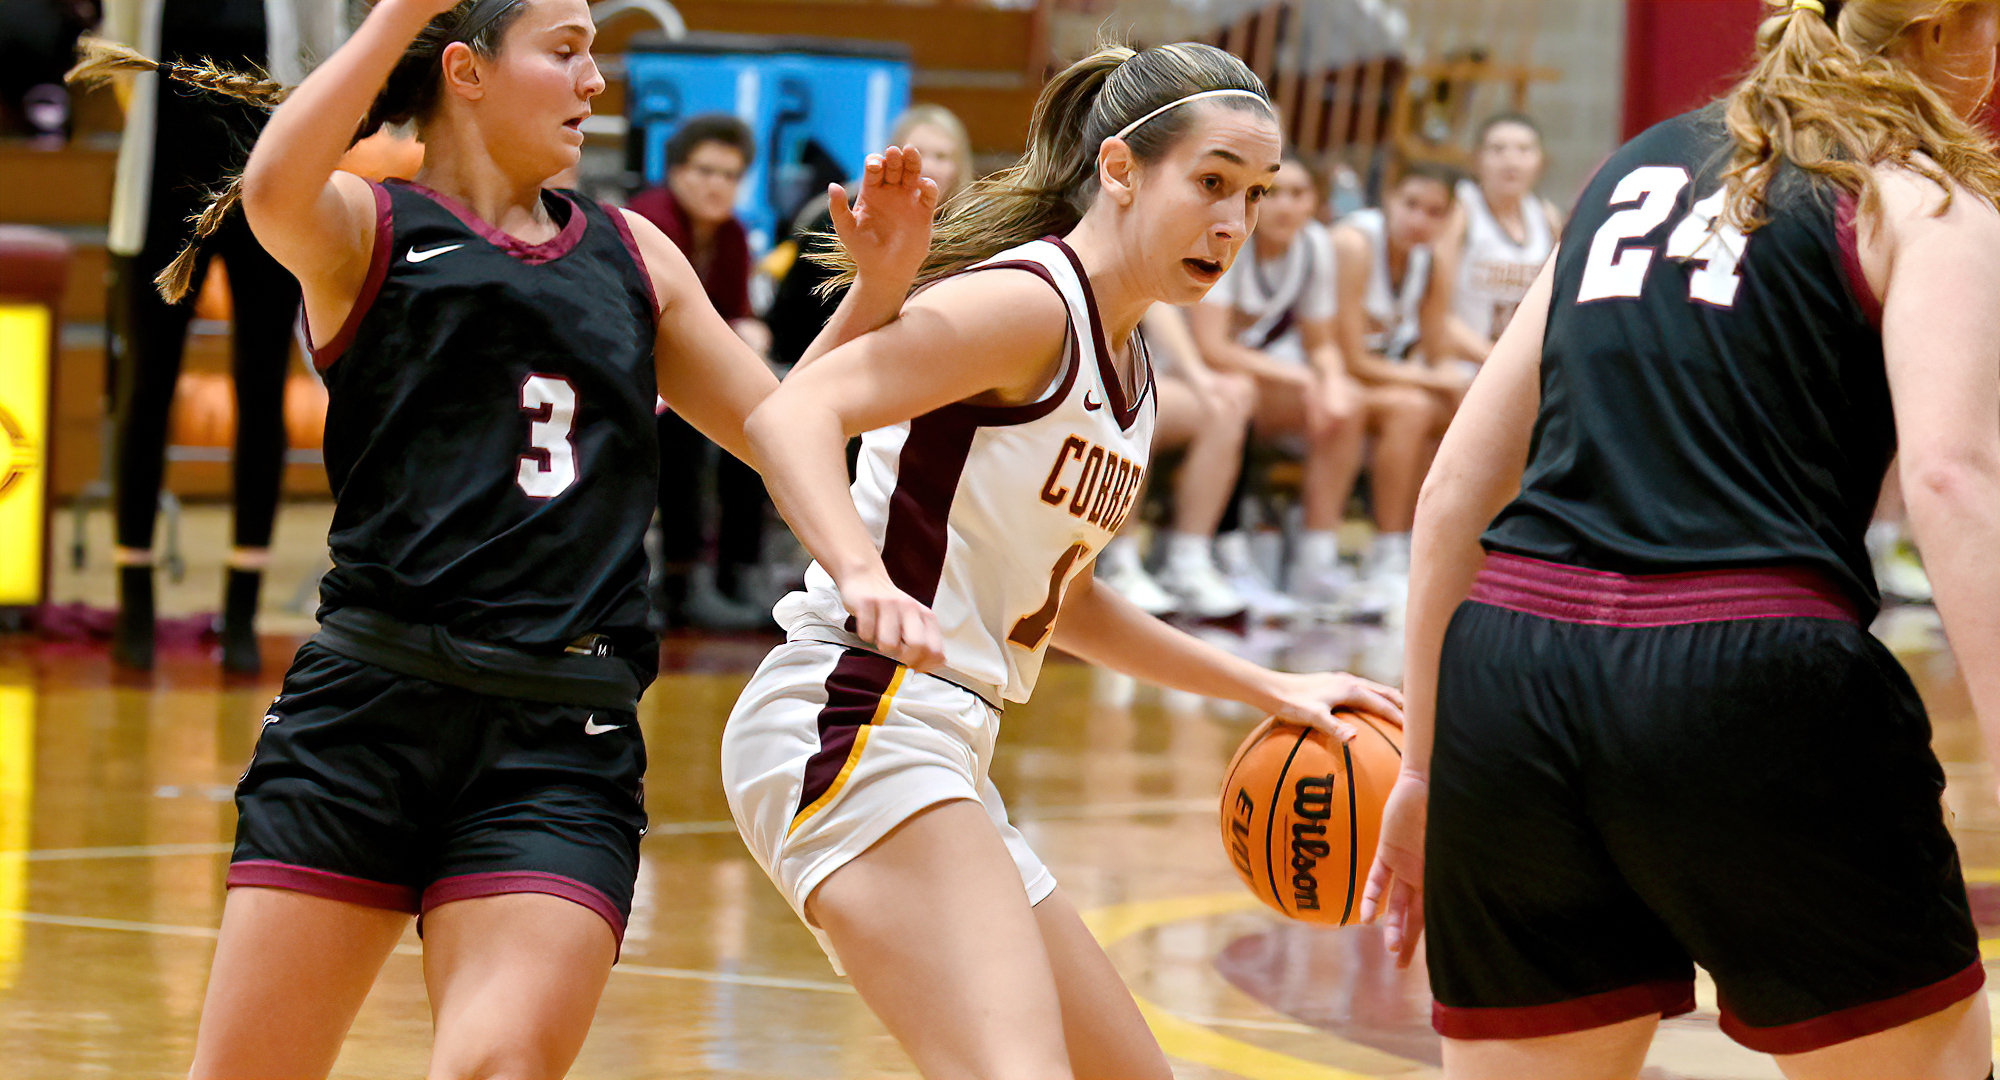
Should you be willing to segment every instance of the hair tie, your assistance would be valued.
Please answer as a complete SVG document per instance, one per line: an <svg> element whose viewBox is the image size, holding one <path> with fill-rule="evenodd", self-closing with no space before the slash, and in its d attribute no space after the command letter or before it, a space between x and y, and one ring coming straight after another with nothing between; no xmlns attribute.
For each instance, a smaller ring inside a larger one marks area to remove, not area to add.
<svg viewBox="0 0 2000 1080"><path fill-rule="evenodd" d="M1114 137L1123 139L1144 124L1162 114L1182 105L1200 100L1225 96L1243 96L1255 99L1270 109L1270 103L1265 96L1249 90L1236 88L1202 91L1182 97L1159 107L1129 123L1115 133Z"/></svg>
<svg viewBox="0 0 2000 1080"><path fill-rule="evenodd" d="M1822 0L1792 0L1791 12L1795 13L1802 9L1814 11L1822 17L1826 17L1827 11Z"/></svg>

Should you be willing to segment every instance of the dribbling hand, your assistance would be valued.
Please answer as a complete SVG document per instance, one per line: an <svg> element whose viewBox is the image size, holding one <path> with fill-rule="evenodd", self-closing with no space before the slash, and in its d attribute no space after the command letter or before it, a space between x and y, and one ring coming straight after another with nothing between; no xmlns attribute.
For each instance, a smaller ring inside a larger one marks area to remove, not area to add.
<svg viewBox="0 0 2000 1080"><path fill-rule="evenodd" d="M837 236L858 267L861 277L913 280L928 252L939 193L936 182L922 175L922 154L914 147L893 147L867 157L860 193L852 209L848 207L846 191L838 183L828 186L829 208Z"/></svg>
<svg viewBox="0 0 2000 1080"><path fill-rule="evenodd" d="M1357 729L1334 715L1334 710L1344 709L1365 712L1401 727L1403 698L1400 691L1344 672L1306 674L1279 673L1278 705L1271 714L1289 722L1309 726L1330 734L1345 744L1357 736Z"/></svg>
<svg viewBox="0 0 2000 1080"><path fill-rule="evenodd" d="M1361 923L1372 923L1379 917L1385 933L1385 943L1400 968L1409 966L1424 929L1423 884L1428 785L1424 777L1408 772L1400 774L1386 802L1374 864L1364 888L1360 913Z"/></svg>
<svg viewBox="0 0 2000 1080"><path fill-rule="evenodd" d="M944 653L941 630L932 610L895 586L883 571L838 583L841 600L854 620L854 633L884 655L920 672L931 671L943 663Z"/></svg>

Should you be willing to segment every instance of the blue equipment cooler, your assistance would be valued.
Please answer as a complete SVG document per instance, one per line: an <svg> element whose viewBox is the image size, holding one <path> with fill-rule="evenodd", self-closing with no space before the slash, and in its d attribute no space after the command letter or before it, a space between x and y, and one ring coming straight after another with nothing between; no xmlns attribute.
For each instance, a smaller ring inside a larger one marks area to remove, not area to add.
<svg viewBox="0 0 2000 1080"><path fill-rule="evenodd" d="M703 113L731 113L750 125L759 151L745 174L736 211L749 231L754 252L766 251L806 201L822 197L827 183L859 176L867 154L886 147L893 122L909 105L911 53L902 43L811 38L692 33L677 42L646 34L634 40L625 59L629 132L627 144L628 167L648 188L665 182L665 145L684 120Z"/></svg>

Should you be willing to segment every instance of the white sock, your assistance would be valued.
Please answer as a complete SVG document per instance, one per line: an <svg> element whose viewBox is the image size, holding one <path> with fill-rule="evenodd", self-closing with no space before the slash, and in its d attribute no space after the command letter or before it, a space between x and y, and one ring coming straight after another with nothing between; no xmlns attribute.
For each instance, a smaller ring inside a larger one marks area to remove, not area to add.
<svg viewBox="0 0 2000 1080"><path fill-rule="evenodd" d="M1307 575L1321 574L1330 571L1336 566L1339 555L1338 536L1333 530L1308 530L1300 534L1295 563L1298 572Z"/></svg>
<svg viewBox="0 0 2000 1080"><path fill-rule="evenodd" d="M1130 537L1123 535L1116 535L1108 542L1100 555L1099 562L1106 572L1116 572L1142 569L1140 555L1136 544Z"/></svg>
<svg viewBox="0 0 2000 1080"><path fill-rule="evenodd" d="M1252 561L1248 535L1239 529L1217 534L1214 541L1214 551L1217 566L1228 574L1242 574L1252 571Z"/></svg>
<svg viewBox="0 0 2000 1080"><path fill-rule="evenodd" d="M1209 536L1171 531L1168 537L1168 565L1176 569L1198 569L1212 564L1211 542Z"/></svg>
<svg viewBox="0 0 2000 1080"><path fill-rule="evenodd" d="M1865 535L1865 545L1872 558L1879 559L1885 558L1894 552L1900 543L1902 531L1901 525L1897 522L1889 520L1875 520L1869 525Z"/></svg>
<svg viewBox="0 0 2000 1080"><path fill-rule="evenodd" d="M1379 569L1394 573L1408 574L1410 564L1411 534L1407 532L1394 533L1380 533L1375 538L1372 553L1374 566Z"/></svg>

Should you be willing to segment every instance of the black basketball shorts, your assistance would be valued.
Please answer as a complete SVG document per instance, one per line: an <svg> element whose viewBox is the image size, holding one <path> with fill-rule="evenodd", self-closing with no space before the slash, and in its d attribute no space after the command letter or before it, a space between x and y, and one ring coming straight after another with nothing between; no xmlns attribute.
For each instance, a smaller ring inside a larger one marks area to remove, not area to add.
<svg viewBox="0 0 2000 1080"><path fill-rule="evenodd" d="M1782 1055L1816 1050L1934 1014L1978 991L1985 978L1959 863L1941 800L1945 784L1922 703L1898 661L1864 629L1836 587L1811 572L1785 569L1625 577L1495 554L1450 624L1443 648L1428 817L1425 905L1435 1029L1451 1039L1527 1038L1693 1009L1693 963L1715 978L1724 1033L1751 1049Z"/></svg>
<svg viewBox="0 0 2000 1080"><path fill-rule="evenodd" d="M630 908L645 822L642 782L646 754L635 714L494 696L402 674L342 656L310 640L300 650L264 722L253 757L237 788L238 827L227 885L279 888L417 915L454 900L509 893L546 893L576 902L603 917L621 943Z"/></svg>

